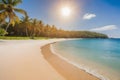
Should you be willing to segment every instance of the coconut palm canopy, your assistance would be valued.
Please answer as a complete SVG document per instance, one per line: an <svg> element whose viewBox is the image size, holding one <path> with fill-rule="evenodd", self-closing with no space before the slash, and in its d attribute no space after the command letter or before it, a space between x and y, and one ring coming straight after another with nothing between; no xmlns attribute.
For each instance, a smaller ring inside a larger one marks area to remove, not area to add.
<svg viewBox="0 0 120 80"><path fill-rule="evenodd" d="M15 23L19 23L19 18L16 14L16 12L20 13L26 16L27 16L27 15L26 11L25 11L21 9L16 8L17 5L23 2L21 1L23 0L1 0L0 3L0 22L2 23L6 21L7 20L9 20L8 24L6 28L6 31L9 26L11 23L14 27Z"/></svg>
<svg viewBox="0 0 120 80"><path fill-rule="evenodd" d="M28 0L24 0L24 5L23 3L20 7L21 9L17 9L16 6L21 3L22 3L23 0L0 0L0 27L5 29L5 27L7 32L8 32L8 35L11 35L9 34L14 32L13 30L11 33L11 29L13 25L15 29L15 25L17 28L19 27L14 24L19 22L19 20L18 16L22 16L21 15L17 14L16 16L16 12L19 12L25 15L26 16L23 16L26 19L24 20L21 19L20 23L24 24L24 28L26 28L26 34L27 32L30 36L30 30L34 31L33 27L39 26L38 25L35 24L34 26L33 21L29 21L30 18L36 18L43 21L47 24L55 25L57 29L71 30L80 31L78 30L92 31L100 33L107 34L112 37L120 37L120 30L119 26L120 26L119 22L120 20L119 16L120 12L120 0L97 0L99 1L93 0L87 1L89 0L39 0L33 1L35 0L29 0L29 4L28 5ZM23 10L22 9L26 7L26 11L29 12L30 17L28 17L26 12ZM42 27L37 31L41 31ZM21 35L24 33L20 32ZM39 34L41 33L37 33L35 34ZM100 5L102 6L97 6ZM20 25L22 24L17 24ZM34 1L34 5L33 3ZM7 30L8 27L8 31ZM33 28L31 29L29 28ZM109 13L111 14L108 14Z"/></svg>

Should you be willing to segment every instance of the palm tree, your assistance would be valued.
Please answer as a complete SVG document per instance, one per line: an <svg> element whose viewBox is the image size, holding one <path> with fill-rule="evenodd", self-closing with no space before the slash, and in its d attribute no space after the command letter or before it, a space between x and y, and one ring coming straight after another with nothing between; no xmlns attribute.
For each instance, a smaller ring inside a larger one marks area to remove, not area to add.
<svg viewBox="0 0 120 80"><path fill-rule="evenodd" d="M32 25L31 29L32 27L31 34L31 38L34 39L35 34L36 36L35 32L38 26L38 20L36 19L32 19Z"/></svg>
<svg viewBox="0 0 120 80"><path fill-rule="evenodd" d="M33 20L28 17L30 16L25 16L27 17L22 17L22 23L25 27L26 29L25 28L26 34L27 38L29 35L28 36L28 31L31 25L30 21Z"/></svg>
<svg viewBox="0 0 120 80"><path fill-rule="evenodd" d="M37 35L40 35L42 33L42 29L44 25L42 21L40 19L38 22Z"/></svg>
<svg viewBox="0 0 120 80"><path fill-rule="evenodd" d="M8 23L8 25L6 27L6 32L7 30L9 26L9 25L13 25L14 27L15 23L19 23L19 21L20 23L19 18L16 14L16 12L23 14L26 16L27 16L27 15L26 11L25 11L21 9L15 8L15 6L16 6L21 3L22 3L22 0L1 0L0 5L0 22L3 22L9 20Z"/></svg>

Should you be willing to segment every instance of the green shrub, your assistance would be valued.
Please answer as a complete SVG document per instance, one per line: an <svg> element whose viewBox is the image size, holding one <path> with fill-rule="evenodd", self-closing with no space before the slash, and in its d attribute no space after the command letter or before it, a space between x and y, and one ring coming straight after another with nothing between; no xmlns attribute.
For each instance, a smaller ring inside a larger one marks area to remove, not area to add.
<svg viewBox="0 0 120 80"><path fill-rule="evenodd" d="M0 36L4 36L4 35L8 34L4 29L0 28Z"/></svg>

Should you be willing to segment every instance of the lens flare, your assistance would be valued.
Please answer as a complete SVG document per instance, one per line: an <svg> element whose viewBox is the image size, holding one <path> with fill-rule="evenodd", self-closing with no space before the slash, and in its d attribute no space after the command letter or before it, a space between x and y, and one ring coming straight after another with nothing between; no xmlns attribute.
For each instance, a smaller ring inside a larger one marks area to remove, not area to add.
<svg viewBox="0 0 120 80"><path fill-rule="evenodd" d="M68 17L66 16L70 16L71 12L71 9L68 7L64 7L61 9L61 13L62 15Z"/></svg>

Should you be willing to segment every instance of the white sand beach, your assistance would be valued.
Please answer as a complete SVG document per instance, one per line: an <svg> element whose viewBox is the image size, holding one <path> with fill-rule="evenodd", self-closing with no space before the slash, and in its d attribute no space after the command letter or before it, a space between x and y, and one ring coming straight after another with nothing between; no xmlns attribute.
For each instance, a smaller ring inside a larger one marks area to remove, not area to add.
<svg viewBox="0 0 120 80"><path fill-rule="evenodd" d="M40 47L46 44L51 43L59 40L55 39L52 39L54 40L0 40L0 80L65 80L65 78L63 77L50 65L49 64L43 57L40 51Z"/></svg>
<svg viewBox="0 0 120 80"><path fill-rule="evenodd" d="M99 80L99 79L92 75L88 73L83 70L81 70L78 68L61 59L57 56L53 54L52 53L49 47L49 44L52 43L64 40L66 39L50 39L48 40L0 40L0 80Z"/></svg>

